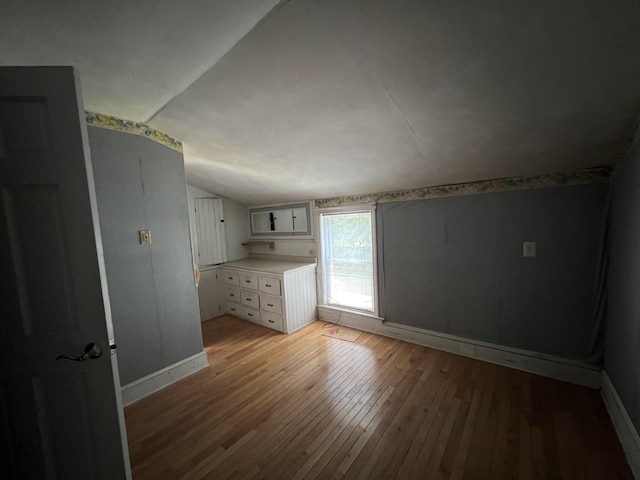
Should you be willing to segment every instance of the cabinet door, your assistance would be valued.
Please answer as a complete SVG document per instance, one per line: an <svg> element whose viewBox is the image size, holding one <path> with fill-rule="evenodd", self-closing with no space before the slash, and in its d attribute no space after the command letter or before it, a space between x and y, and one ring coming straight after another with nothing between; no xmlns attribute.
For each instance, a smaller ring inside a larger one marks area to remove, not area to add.
<svg viewBox="0 0 640 480"><path fill-rule="evenodd" d="M266 211L252 212L251 215L253 233L263 234L266 233L289 233L294 231L294 226L292 209L288 208L289 209L277 209Z"/></svg>
<svg viewBox="0 0 640 480"><path fill-rule="evenodd" d="M262 207L250 210L251 226L251 232L252 236L291 236L311 235L309 212L309 204L303 203L283 206L271 207Z"/></svg>
<svg viewBox="0 0 640 480"><path fill-rule="evenodd" d="M225 299L224 293L218 283L219 270L213 269L209 269L201 272L200 281L198 288L198 297L200 309L201 322L210 319L223 313L221 307Z"/></svg>
<svg viewBox="0 0 640 480"><path fill-rule="evenodd" d="M223 210L222 199L201 198L197 198L193 200L195 205L196 229L198 238L198 254L199 258L198 262L200 266L219 264L227 261L226 237Z"/></svg>
<svg viewBox="0 0 640 480"><path fill-rule="evenodd" d="M292 213L293 231L296 232L308 232L307 208L303 207L297 208L292 209Z"/></svg>
<svg viewBox="0 0 640 480"><path fill-rule="evenodd" d="M275 233L285 233L294 231L292 209L282 209L280 210L276 210L273 212L274 216L275 226Z"/></svg>
<svg viewBox="0 0 640 480"><path fill-rule="evenodd" d="M273 218L273 212L267 211L262 211L260 212L251 212L251 218L252 232L261 234L268 233L275 231L275 222Z"/></svg>

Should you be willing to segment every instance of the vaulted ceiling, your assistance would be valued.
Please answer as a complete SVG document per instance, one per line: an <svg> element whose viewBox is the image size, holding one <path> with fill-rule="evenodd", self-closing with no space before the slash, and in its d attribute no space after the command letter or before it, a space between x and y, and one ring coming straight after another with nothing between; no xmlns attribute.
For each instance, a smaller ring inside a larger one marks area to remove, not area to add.
<svg viewBox="0 0 640 480"><path fill-rule="evenodd" d="M187 178L191 184L250 205L406 189L532 174L564 172L611 163L640 115L640 2L636 0L505 0L501 1L411 0L108 0L7 0L0 3L0 65L74 65L79 71L87 110L143 122L184 141Z"/></svg>

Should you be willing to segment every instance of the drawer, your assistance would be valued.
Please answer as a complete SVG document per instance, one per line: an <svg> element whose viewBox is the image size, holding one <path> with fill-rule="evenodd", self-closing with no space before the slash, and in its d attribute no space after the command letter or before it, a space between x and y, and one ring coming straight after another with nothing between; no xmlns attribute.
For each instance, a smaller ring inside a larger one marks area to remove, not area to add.
<svg viewBox="0 0 640 480"><path fill-rule="evenodd" d="M281 295L281 288L280 279L276 278L259 276L259 290L262 292L271 294L276 295Z"/></svg>
<svg viewBox="0 0 640 480"><path fill-rule="evenodd" d="M241 293L241 301L244 305L258 309L260 308L259 297L258 293L255 293L242 290Z"/></svg>
<svg viewBox="0 0 640 480"><path fill-rule="evenodd" d="M241 307L242 311L241 314L241 318L244 318L246 320L257 323L261 323L261 314L259 310L251 308L244 306L246 307Z"/></svg>
<svg viewBox="0 0 640 480"><path fill-rule="evenodd" d="M272 313L268 313L262 312L262 324L268 327L283 332L283 318L280 316Z"/></svg>
<svg viewBox="0 0 640 480"><path fill-rule="evenodd" d="M239 288L235 287L227 287L225 290L225 296L226 300L230 300L236 302L241 302L241 293Z"/></svg>
<svg viewBox="0 0 640 480"><path fill-rule="evenodd" d="M239 283L241 287L245 289L258 290L258 278L257 274L247 273L239 273L238 278L239 276Z"/></svg>
<svg viewBox="0 0 640 480"><path fill-rule="evenodd" d="M239 286L239 276L238 272L226 270L222 270L222 277L223 281L225 284L235 286Z"/></svg>
<svg viewBox="0 0 640 480"><path fill-rule="evenodd" d="M261 299L260 304L261 309L270 312L280 315L282 315L282 302L281 298L277 297L273 297L268 295L260 295Z"/></svg>
<svg viewBox="0 0 640 480"><path fill-rule="evenodd" d="M226 312L229 314L234 315L240 317L242 317L243 312L243 308L240 304L233 302L229 301L226 305Z"/></svg>

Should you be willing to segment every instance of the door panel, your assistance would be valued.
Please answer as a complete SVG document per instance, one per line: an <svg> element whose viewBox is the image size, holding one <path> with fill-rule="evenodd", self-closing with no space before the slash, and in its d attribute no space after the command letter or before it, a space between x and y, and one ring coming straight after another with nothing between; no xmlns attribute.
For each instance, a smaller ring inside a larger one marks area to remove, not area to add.
<svg viewBox="0 0 640 480"><path fill-rule="evenodd" d="M2 120L2 145L5 153L13 155L32 152L51 153L52 149L51 133L48 128L49 120L48 110L45 97L0 97L0 120Z"/></svg>
<svg viewBox="0 0 640 480"><path fill-rule="evenodd" d="M43 456L49 472L54 471L58 478L93 478L93 472L98 469L93 453L94 447L91 440L94 435L90 428L91 424L89 400L89 389L84 375L74 375L65 377L41 377L33 379L33 386L34 400L42 441ZM75 432L71 436L68 432Z"/></svg>
<svg viewBox="0 0 640 480"><path fill-rule="evenodd" d="M6 187L3 192L9 237L20 304L22 313L21 317L25 334L43 334L77 327L76 316L73 309L68 258L64 229L61 220L62 214L58 187L54 185L36 185L32 186ZM43 269L44 264L49 268Z"/></svg>
<svg viewBox="0 0 640 480"><path fill-rule="evenodd" d="M90 159L82 104L74 71L68 67L0 67L0 292L0 337L4 341L0 353L0 442L0 478L39 479L93 478L111 480L131 478L117 371L117 356L109 354L108 344L113 333ZM105 350L101 357L83 362L57 360L58 355L80 355L89 342L99 342Z"/></svg>
<svg viewBox="0 0 640 480"><path fill-rule="evenodd" d="M17 473L14 459L15 455L13 449L13 443L11 436L11 428L8 408L6 398L6 389L4 385L0 385L0 471L3 479L13 480L17 478Z"/></svg>

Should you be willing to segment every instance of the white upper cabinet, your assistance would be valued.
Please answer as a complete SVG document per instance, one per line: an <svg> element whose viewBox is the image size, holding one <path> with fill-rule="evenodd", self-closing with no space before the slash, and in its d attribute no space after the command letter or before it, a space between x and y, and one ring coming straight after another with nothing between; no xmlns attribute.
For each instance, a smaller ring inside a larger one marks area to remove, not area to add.
<svg viewBox="0 0 640 480"><path fill-rule="evenodd" d="M310 221L310 208L308 203L288 205L274 207L250 208L251 232L252 236L257 236L261 237L270 236L311 236Z"/></svg>

